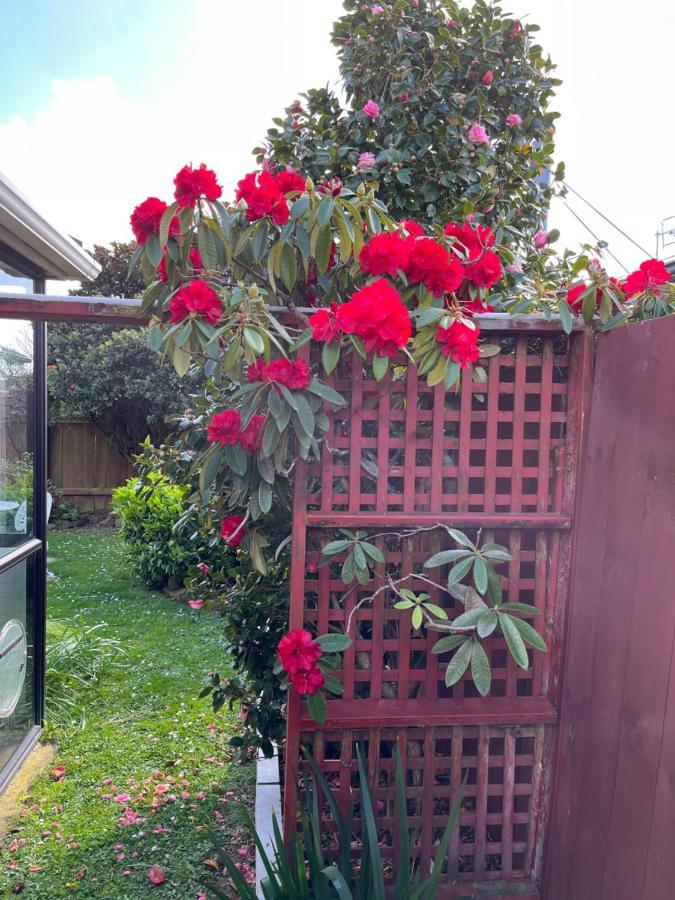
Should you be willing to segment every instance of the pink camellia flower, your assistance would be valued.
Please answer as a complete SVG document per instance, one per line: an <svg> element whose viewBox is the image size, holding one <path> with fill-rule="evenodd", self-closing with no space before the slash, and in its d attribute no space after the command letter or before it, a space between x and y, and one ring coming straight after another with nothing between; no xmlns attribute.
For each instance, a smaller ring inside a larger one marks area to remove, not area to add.
<svg viewBox="0 0 675 900"><path fill-rule="evenodd" d="M149 867L147 873L147 877L151 884L156 885L162 884L166 879L166 872L160 865L154 865Z"/></svg>
<svg viewBox="0 0 675 900"><path fill-rule="evenodd" d="M369 152L364 152L360 154L357 164L357 169L368 168L372 168L376 166L376 162L375 155Z"/></svg>
<svg viewBox="0 0 675 900"><path fill-rule="evenodd" d="M403 102L407 102L409 99L409 92L405 91L403 92L402 92L400 96L400 100Z"/></svg>
<svg viewBox="0 0 675 900"><path fill-rule="evenodd" d="M483 143L489 145L489 137L485 128L480 123L475 123L468 129L467 138L472 142L478 144Z"/></svg>
<svg viewBox="0 0 675 900"><path fill-rule="evenodd" d="M201 562L197 564L197 567L204 576L208 576L210 572L210 567L205 563Z"/></svg>
<svg viewBox="0 0 675 900"><path fill-rule="evenodd" d="M507 126L512 127L516 127L522 124L522 118L516 113L511 113L506 118L506 122Z"/></svg>
<svg viewBox="0 0 675 900"><path fill-rule="evenodd" d="M547 230L540 230L535 233L533 240L534 246L538 249L543 249L548 243L549 238Z"/></svg>
<svg viewBox="0 0 675 900"><path fill-rule="evenodd" d="M201 598L199 598L188 601L188 604L192 609L199 610L203 607L205 601Z"/></svg>
<svg viewBox="0 0 675 900"><path fill-rule="evenodd" d="M379 105L371 99L367 101L363 108L364 114L372 119L374 119L379 115L380 109Z"/></svg>
<svg viewBox="0 0 675 900"><path fill-rule="evenodd" d="M372 14L377 15L384 13L384 9L381 5L377 4L373 4L375 5L371 6L371 10L370 10Z"/></svg>
<svg viewBox="0 0 675 900"><path fill-rule="evenodd" d="M114 797L115 801L121 804L126 805L129 801L131 799L130 794L126 793L122 793Z"/></svg>
<svg viewBox="0 0 675 900"><path fill-rule="evenodd" d="M488 70L484 75L482 79L483 85L488 86L492 83L494 76L492 70Z"/></svg>

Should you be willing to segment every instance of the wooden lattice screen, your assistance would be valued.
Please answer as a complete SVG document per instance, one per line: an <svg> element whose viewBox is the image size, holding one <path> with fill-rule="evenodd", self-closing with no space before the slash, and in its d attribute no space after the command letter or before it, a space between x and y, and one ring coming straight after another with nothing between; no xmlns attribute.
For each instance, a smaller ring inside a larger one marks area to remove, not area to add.
<svg viewBox="0 0 675 900"><path fill-rule="evenodd" d="M393 752L397 743L404 766L413 851L427 868L460 782L468 778L460 825L451 843L439 897L475 895L536 897L552 766L576 473L591 370L591 338L585 332L566 337L541 320L513 320L507 331L503 319L481 317L481 329L501 344L501 353L486 360L487 381L477 382L466 371L459 391L428 387L403 360L379 384L358 357L345 358L330 381L350 402L333 416L320 462L296 464L291 585L291 628L303 626L318 634L342 629L360 597L373 594L373 585L344 587L339 578L341 560L319 568L320 549L340 527L369 531L386 558L374 579L412 569L445 545L439 529L400 541L393 532L441 522L507 545L514 557L503 573L508 601L532 604L543 610L549 654L530 654L534 666L527 673L516 666L499 636L486 645L494 669L491 696L481 699L468 675L451 689L444 685L445 658L430 655L436 634L411 630L409 614L392 609L396 599L384 592L356 612L354 643L344 655L342 698L329 700L327 723L317 726L296 694L289 697L285 808L286 827L293 831L300 792L301 745L307 745L341 803L346 805L351 792L358 810L356 743L364 749L373 781L383 856L392 872L398 867ZM457 615L447 594L430 598ZM332 823L327 812L323 827L330 845Z"/></svg>

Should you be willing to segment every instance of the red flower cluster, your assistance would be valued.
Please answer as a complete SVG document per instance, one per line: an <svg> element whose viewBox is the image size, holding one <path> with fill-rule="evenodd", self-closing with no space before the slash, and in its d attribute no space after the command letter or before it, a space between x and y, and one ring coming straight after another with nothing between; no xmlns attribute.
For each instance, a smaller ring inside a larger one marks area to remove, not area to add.
<svg viewBox="0 0 675 900"><path fill-rule="evenodd" d="M221 537L230 547L235 548L239 546L246 532L246 527L241 527L244 520L242 516L234 514L221 520Z"/></svg>
<svg viewBox="0 0 675 900"><path fill-rule="evenodd" d="M411 245L410 241L401 237L397 232L384 232L371 238L369 242L362 248L359 257L361 269L364 273L372 275L386 275L395 276L399 270L405 270L410 257Z"/></svg>
<svg viewBox="0 0 675 900"><path fill-rule="evenodd" d="M266 422L266 416L262 415L253 416L244 430L243 430L239 410L226 410L215 415L207 428L207 440L223 445L241 445L248 453L254 453L259 449L262 437L262 432Z"/></svg>
<svg viewBox="0 0 675 900"><path fill-rule="evenodd" d="M176 323L188 317L200 317L206 319L212 326L217 323L222 313L222 303L216 292L205 282L199 279L195 279L180 287L171 299L169 305L172 323Z"/></svg>
<svg viewBox="0 0 675 900"><path fill-rule="evenodd" d="M441 351L444 356L451 358L453 362L460 364L461 368L466 368L470 362L476 362L480 357L478 345L479 332L477 328L472 328L460 321L454 321L448 328L438 327L437 336L437 341L443 344Z"/></svg>
<svg viewBox="0 0 675 900"><path fill-rule="evenodd" d="M130 216L130 223L133 233L138 245L144 245L150 236L159 232L161 220L168 205L157 197L149 197L135 208ZM179 234L179 221L175 217L171 220L169 234L174 237Z"/></svg>
<svg viewBox="0 0 675 900"><path fill-rule="evenodd" d="M455 291L461 284L464 278L464 269L458 258L450 255L446 249L431 238L426 238L413 239L409 258L405 271L410 283L415 284L422 282L435 297L440 297L446 292Z"/></svg>
<svg viewBox="0 0 675 900"><path fill-rule="evenodd" d="M623 286L623 290L628 298L640 293L650 293L657 296L661 293L661 286L669 282L672 276L662 261L654 259L650 259L643 262L637 270L628 275Z"/></svg>
<svg viewBox="0 0 675 900"><path fill-rule="evenodd" d="M340 335L340 329L337 323L336 314L339 306L334 302L331 302L330 309L322 308L317 310L309 319L309 325L312 329L314 339L322 342L329 343L334 340L338 340Z"/></svg>
<svg viewBox="0 0 675 900"><path fill-rule="evenodd" d="M198 274L202 272L203 268L203 264L199 250L194 246L189 249L189 261L192 267L194 274ZM167 251L164 247L163 255L159 265L157 268L157 274L160 281L167 282L168 280L166 261L166 255Z"/></svg>
<svg viewBox="0 0 675 900"><path fill-rule="evenodd" d="M445 234L453 238L453 247L463 255L465 277L479 288L489 288L498 282L502 275L502 266L498 255L490 249L495 244L495 234L486 226L478 226L474 228L468 221L460 225L450 222L445 225Z"/></svg>
<svg viewBox="0 0 675 900"><path fill-rule="evenodd" d="M274 174L266 169L259 173L253 172L248 174L238 182L235 195L237 200L245 200L247 204L247 220L253 221L268 215L277 225L283 225L288 221L290 213L286 199L286 195L292 191L304 192L305 188L305 182L301 175L289 168Z"/></svg>
<svg viewBox="0 0 675 900"><path fill-rule="evenodd" d="M174 179L175 190L174 195L180 207L194 207L197 200L203 197L209 200L218 200L222 194L222 188L217 182L217 177L214 171L209 169L203 163L196 169L189 165L184 166L177 174Z"/></svg>
<svg viewBox="0 0 675 900"><path fill-rule="evenodd" d="M273 382L283 385L291 390L304 390L309 386L310 378L309 366L305 361L300 359L292 361L283 358L267 363L260 359L247 368L247 379L249 383L258 382Z"/></svg>
<svg viewBox="0 0 675 900"><path fill-rule="evenodd" d="M367 353L372 351L381 356L395 356L401 347L405 346L412 333L410 317L398 291L384 279L378 279L354 294L349 301L338 308L336 315L336 326L347 334L352 334L362 339Z"/></svg>
<svg viewBox="0 0 675 900"><path fill-rule="evenodd" d="M316 665L322 654L321 648L309 632L303 629L294 629L282 638L278 644L277 651L282 667L288 674L295 690L302 695L313 695L324 685L324 676Z"/></svg>
<svg viewBox="0 0 675 900"><path fill-rule="evenodd" d="M566 300L572 311L577 315L582 314L583 302L581 297L590 285L584 283L580 283L567 290ZM624 289L619 281L615 277L610 277L609 282L620 290ZM596 291L596 309L602 301L602 292L599 287Z"/></svg>
<svg viewBox="0 0 675 900"><path fill-rule="evenodd" d="M407 234L412 237L424 237L424 229L417 223L413 220L408 219L399 222L399 225L403 227Z"/></svg>

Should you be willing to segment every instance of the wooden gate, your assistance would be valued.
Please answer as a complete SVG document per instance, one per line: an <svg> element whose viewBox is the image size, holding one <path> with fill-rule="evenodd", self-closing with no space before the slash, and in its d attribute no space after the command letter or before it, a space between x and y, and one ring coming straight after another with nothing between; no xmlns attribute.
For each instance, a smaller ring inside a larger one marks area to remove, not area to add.
<svg viewBox="0 0 675 900"><path fill-rule="evenodd" d="M451 803L465 774L468 779L460 826L451 843L439 896L537 897L547 810L559 686L576 478L591 374L592 336L585 332L566 337L542 319L481 316L480 329L501 343L501 353L487 360L487 381L473 381L467 369L459 391L429 386L402 359L379 384L357 356L343 361L331 383L349 400L345 409L333 414L321 462L296 464L291 585L291 628L304 627L318 634L342 630L361 598L373 593L373 584L344 586L339 579L340 562L320 567L320 548L341 528L364 529L386 557L375 579L420 565L431 553L444 548L438 529L400 541L397 531L444 523L507 545L513 557L503 584L509 601L531 604L544 611L548 655L537 654L529 671L518 670L501 638L492 637L486 648L494 670L490 697L480 698L469 676L447 689L440 659L430 654L436 635L412 629L386 590L355 612L354 645L343 655L343 697L329 700L327 722L318 727L293 691L289 698L285 810L287 828L295 828L302 745L307 745L343 806L356 785L356 743L365 751L374 785L383 856L395 870L397 853L393 749L398 746L403 762L413 851L427 867L444 828ZM453 601L444 595L430 598L455 616Z"/></svg>

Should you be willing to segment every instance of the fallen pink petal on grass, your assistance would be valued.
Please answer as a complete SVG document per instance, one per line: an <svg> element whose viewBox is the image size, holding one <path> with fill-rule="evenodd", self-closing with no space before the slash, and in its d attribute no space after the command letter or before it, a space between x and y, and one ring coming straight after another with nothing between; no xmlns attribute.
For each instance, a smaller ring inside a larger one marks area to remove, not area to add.
<svg viewBox="0 0 675 900"><path fill-rule="evenodd" d="M147 870L147 877L151 884L156 885L162 884L166 879L166 872L161 866L153 865Z"/></svg>

